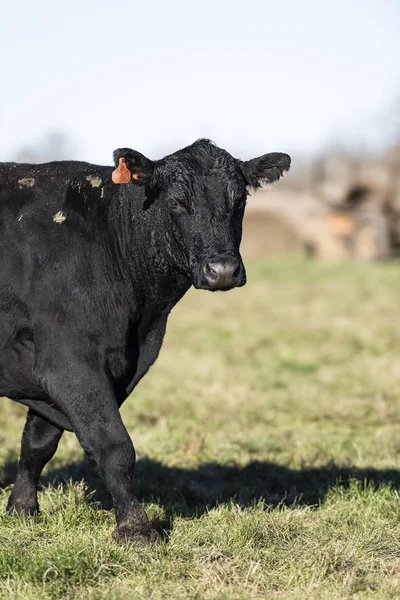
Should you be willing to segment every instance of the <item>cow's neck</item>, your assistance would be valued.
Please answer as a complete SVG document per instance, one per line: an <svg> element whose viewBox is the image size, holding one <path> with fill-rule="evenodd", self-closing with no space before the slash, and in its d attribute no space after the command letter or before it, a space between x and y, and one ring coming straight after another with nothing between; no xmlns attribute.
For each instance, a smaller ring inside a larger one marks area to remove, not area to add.
<svg viewBox="0 0 400 600"><path fill-rule="evenodd" d="M160 211L153 205L147 206L148 200L143 187L135 187L132 191L132 186L122 188L111 213L110 225L115 243L116 256L120 274L126 287L126 292L130 295L135 311L140 315L158 314L162 312L169 312L191 286L190 280L174 266L166 250L166 237L167 231L164 223L160 223Z"/></svg>

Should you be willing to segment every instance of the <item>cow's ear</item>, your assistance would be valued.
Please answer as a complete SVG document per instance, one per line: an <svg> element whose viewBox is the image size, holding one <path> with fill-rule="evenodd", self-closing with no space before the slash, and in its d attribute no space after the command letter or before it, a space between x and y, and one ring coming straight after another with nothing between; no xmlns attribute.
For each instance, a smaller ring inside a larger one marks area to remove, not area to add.
<svg viewBox="0 0 400 600"><path fill-rule="evenodd" d="M277 181L286 172L290 169L291 161L290 156L284 153L269 153L257 158L242 162L241 165L242 171L248 185L256 189L263 184L269 184Z"/></svg>
<svg viewBox="0 0 400 600"><path fill-rule="evenodd" d="M112 175L113 182L119 184L124 184L132 182L140 185L146 183L153 172L154 167L154 163L149 159L137 151L127 148L121 148L115 150L113 154L114 163L116 167Z"/></svg>

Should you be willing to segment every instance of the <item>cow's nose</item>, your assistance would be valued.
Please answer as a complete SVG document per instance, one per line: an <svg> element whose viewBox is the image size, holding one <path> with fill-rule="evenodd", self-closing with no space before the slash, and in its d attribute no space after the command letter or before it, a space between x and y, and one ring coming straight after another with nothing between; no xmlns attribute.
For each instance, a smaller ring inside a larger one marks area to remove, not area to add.
<svg viewBox="0 0 400 600"><path fill-rule="evenodd" d="M232 257L219 257L206 261L203 265L203 273L209 287L213 290L220 290L229 289L237 285L241 269L239 259Z"/></svg>

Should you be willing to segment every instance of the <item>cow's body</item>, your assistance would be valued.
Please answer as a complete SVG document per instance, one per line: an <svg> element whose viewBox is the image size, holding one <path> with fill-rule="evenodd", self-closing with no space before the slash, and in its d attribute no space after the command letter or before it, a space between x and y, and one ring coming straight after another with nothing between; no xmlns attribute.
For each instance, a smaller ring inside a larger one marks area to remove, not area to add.
<svg viewBox="0 0 400 600"><path fill-rule="evenodd" d="M114 535L118 539L151 540L155 536L131 489L134 454L132 443L119 416L119 407L156 359L164 336L168 314L193 283L206 289L224 289L244 284L244 269L238 258L244 203L234 197L243 193L245 183L237 160L206 142L201 142L155 164L130 150L117 156L141 179L138 185L132 178L127 186L112 183L113 168L77 162L62 162L39 165L20 165L9 163L0 165L0 396L7 396L30 407L22 443L20 471L9 502L10 508L29 513L37 511L36 485L42 468L54 453L64 429L74 431L92 463L104 477L113 497L118 525ZM205 242L199 232L207 218L206 209L210 214L210 231L213 219L229 217L232 222L225 230L219 226L220 238L210 237ZM186 197L182 193L193 170L200 180L192 181ZM187 256L181 238L190 234L191 249ZM227 185L222 185L217 176L224 169ZM199 206L194 203L199 194L203 197ZM277 174L289 166L287 159ZM180 203L173 197L180 194Z"/></svg>

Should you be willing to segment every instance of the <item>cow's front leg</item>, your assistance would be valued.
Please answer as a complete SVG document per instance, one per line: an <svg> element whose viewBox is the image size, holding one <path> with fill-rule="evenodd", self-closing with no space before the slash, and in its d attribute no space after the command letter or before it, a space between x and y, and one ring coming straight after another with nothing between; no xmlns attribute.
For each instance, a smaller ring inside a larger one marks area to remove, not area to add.
<svg viewBox="0 0 400 600"><path fill-rule="evenodd" d="M135 462L135 451L131 440L123 424L118 411L113 417L109 414L105 417L91 418L92 422L87 424L86 431L77 431L78 437L90 460L94 466L104 478L112 497L116 515L117 527L112 534L114 539L118 541L130 541L145 543L156 541L158 534L151 527L146 513L133 493L133 474Z"/></svg>
<svg viewBox="0 0 400 600"><path fill-rule="evenodd" d="M147 515L133 493L133 473L135 461L135 451L131 440L121 419L116 399L106 374L102 368L96 368L93 361L72 361L70 356L68 362L57 361L58 369L49 371L44 367L39 377L54 402L69 419L75 433L91 464L104 479L113 499L117 523L113 536L117 541L130 541L144 543L155 541L159 535L151 527ZM63 364L69 364L68 372L63 368Z"/></svg>
<svg viewBox="0 0 400 600"><path fill-rule="evenodd" d="M43 418L29 410L22 438L20 459L17 477L9 499L7 509L11 511L14 510L19 514L34 514L38 512L39 508L37 497L37 486L40 475L44 466L54 455L63 432L63 430L48 422Z"/></svg>

